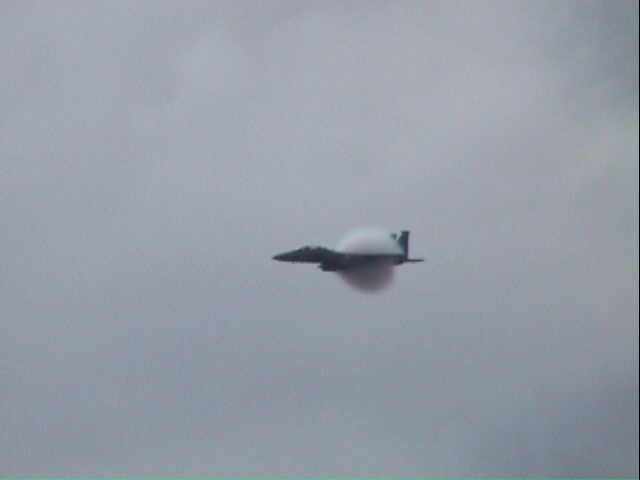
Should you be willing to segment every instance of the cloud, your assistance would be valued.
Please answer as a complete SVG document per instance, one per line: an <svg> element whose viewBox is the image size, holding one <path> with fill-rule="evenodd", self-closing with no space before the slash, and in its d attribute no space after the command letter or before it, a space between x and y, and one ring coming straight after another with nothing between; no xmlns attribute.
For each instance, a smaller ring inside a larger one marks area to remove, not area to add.
<svg viewBox="0 0 640 480"><path fill-rule="evenodd" d="M638 130L637 5L629 2L575 4L447 4L215 5L196 1L179 7L142 2L126 6L13 4L0 17L3 105L0 110L1 252L0 326L2 330L0 460L5 476L607 476L638 476ZM411 229L413 247L427 262L397 269L394 287L383 295L359 295L320 271L277 269L270 258L294 241L327 244L359 224Z"/></svg>

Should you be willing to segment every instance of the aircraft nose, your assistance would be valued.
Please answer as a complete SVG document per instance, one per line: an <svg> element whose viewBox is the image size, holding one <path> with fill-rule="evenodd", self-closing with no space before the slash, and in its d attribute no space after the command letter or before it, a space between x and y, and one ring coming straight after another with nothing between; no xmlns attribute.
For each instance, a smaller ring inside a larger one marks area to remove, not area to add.
<svg viewBox="0 0 640 480"><path fill-rule="evenodd" d="M290 262L300 261L299 260L301 252L298 250L292 250L294 251L290 251L278 254L273 257L274 260Z"/></svg>

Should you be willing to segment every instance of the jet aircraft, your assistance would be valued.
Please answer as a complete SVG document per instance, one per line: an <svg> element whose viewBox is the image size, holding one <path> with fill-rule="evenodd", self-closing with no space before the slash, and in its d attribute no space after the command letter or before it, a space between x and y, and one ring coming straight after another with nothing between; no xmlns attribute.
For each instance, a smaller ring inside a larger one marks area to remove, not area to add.
<svg viewBox="0 0 640 480"><path fill-rule="evenodd" d="M336 272L388 265L400 265L407 262L412 263L425 261L421 258L408 258L408 251L409 231L401 231L403 232L390 234L390 240L398 246L397 253L386 251L349 252L329 249L321 246L306 246L287 252L276 255L272 259L287 262L312 263L317 264L322 271Z"/></svg>

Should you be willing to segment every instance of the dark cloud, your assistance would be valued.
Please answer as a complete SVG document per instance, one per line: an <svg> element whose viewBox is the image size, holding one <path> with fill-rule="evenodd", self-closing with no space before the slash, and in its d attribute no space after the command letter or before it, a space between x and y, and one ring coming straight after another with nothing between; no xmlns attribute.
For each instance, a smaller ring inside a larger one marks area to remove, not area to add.
<svg viewBox="0 0 640 480"><path fill-rule="evenodd" d="M139 2L132 4L6 4L0 13L1 101L0 116L1 387L0 462L2 476L387 476L424 477L483 476L638 477L638 4L616 2L511 4L507 3L377 4L160 4ZM270 261L273 254L302 243L335 245L351 227L410 228L413 253L427 262L397 269L393 286L374 296L353 291L334 275Z"/></svg>
<svg viewBox="0 0 640 480"><path fill-rule="evenodd" d="M619 3L596 2L587 2L578 8L578 18L587 38L593 42L593 47L597 54L593 57L594 66L597 70L599 81L603 83L608 94L626 108L633 112L638 102L639 80L638 72L639 42L639 28L637 18L639 11L637 2L624 1Z"/></svg>

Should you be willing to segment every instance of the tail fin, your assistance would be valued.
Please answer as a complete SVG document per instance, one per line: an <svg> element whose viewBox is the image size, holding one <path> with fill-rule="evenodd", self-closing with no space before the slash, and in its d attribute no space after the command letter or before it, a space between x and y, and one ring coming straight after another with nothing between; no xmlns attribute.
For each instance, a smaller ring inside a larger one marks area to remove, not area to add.
<svg viewBox="0 0 640 480"><path fill-rule="evenodd" d="M402 231L399 233L393 234L393 236L396 241L398 245L401 249L406 259L408 255L409 239L409 231Z"/></svg>
<svg viewBox="0 0 640 480"><path fill-rule="evenodd" d="M404 230L399 233L393 234L391 235L395 240L401 249L404 255L404 261L409 262L421 262L425 259L412 259L408 258L409 244L409 231Z"/></svg>

